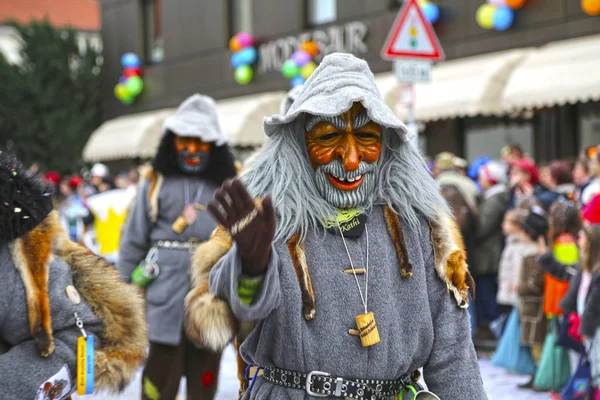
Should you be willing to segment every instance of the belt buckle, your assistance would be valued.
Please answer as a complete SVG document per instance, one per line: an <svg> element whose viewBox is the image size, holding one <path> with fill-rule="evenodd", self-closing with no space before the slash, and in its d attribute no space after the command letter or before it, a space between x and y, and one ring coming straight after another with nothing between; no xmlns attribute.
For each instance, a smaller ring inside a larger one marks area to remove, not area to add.
<svg viewBox="0 0 600 400"><path fill-rule="evenodd" d="M317 393L311 390L312 380L313 377L318 376L323 377L327 377L331 376L331 374L319 371L311 371L311 372L307 374L306 381L306 392L311 396L324 398L330 396L327 394L323 394Z"/></svg>

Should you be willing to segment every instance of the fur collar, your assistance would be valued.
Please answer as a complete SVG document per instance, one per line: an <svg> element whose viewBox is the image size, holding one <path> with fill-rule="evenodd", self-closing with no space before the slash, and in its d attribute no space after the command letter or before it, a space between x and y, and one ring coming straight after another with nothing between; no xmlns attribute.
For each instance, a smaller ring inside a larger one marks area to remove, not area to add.
<svg viewBox="0 0 600 400"><path fill-rule="evenodd" d="M101 348L95 352L95 389L117 392L123 390L144 360L147 343L146 326L142 299L133 286L127 285L121 281L118 271L104 260L85 248L70 241L60 224L58 213L54 210L44 221L27 234L15 240L11 245L12 258L25 286L31 332L39 352L45 358L54 352L54 345L48 289L49 268L53 256L57 256L65 260L73 270L73 283L83 299L103 322L103 330L100 337Z"/></svg>

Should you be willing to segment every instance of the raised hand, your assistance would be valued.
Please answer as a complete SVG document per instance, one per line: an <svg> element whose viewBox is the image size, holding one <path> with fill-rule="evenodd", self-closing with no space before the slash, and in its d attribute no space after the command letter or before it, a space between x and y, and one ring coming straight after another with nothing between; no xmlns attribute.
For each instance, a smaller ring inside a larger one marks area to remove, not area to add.
<svg viewBox="0 0 600 400"><path fill-rule="evenodd" d="M244 274L254 276L262 274L265 270L269 261L271 246L275 232L275 214L272 203L271 198L267 197L262 200L262 210L258 209L245 187L237 178L223 184L223 186L215 192L213 200L208 203L207 210L222 226L229 230L237 246L242 259L242 266Z"/></svg>

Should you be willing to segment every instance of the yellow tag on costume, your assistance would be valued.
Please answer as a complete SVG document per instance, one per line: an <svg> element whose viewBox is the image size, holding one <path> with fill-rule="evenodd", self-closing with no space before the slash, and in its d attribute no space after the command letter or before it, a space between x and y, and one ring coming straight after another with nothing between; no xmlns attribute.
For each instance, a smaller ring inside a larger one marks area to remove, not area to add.
<svg viewBox="0 0 600 400"><path fill-rule="evenodd" d="M77 391L78 395L88 395L93 393L94 385L94 339L93 335L88 335L79 337L77 343Z"/></svg>
<svg viewBox="0 0 600 400"><path fill-rule="evenodd" d="M337 228L338 224L343 224L350 221L354 218L363 213L363 210L359 209L350 209L346 210L340 209L337 215L331 218L326 219L324 222L325 227L329 229L330 228Z"/></svg>

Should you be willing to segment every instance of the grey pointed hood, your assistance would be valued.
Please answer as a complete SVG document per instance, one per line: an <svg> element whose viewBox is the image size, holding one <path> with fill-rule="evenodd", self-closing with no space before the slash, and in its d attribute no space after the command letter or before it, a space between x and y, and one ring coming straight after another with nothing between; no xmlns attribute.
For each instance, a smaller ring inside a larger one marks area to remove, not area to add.
<svg viewBox="0 0 600 400"><path fill-rule="evenodd" d="M370 70L367 62L347 53L333 53L325 57L322 62L311 76L305 83L288 111L285 115L274 115L264 119L264 131L268 137L279 133L284 125L291 122L304 113L315 115L336 116L350 109L354 102L360 102L367 111L370 118L382 126L395 131L404 142L412 138L404 125L384 102L374 80L373 74Z"/></svg>
<svg viewBox="0 0 600 400"><path fill-rule="evenodd" d="M175 114L165 119L163 126L163 136L168 130L180 136L198 138L205 142L213 142L219 147L227 142L226 136L219 123L215 101L210 97L198 94L194 94L183 102L178 108Z"/></svg>

